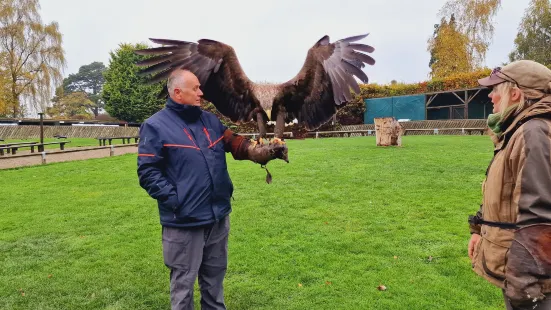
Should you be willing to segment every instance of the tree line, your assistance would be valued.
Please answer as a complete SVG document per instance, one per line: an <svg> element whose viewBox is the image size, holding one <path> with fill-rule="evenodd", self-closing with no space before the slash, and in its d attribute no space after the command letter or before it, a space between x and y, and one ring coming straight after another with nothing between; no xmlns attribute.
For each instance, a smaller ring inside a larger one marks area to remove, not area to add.
<svg viewBox="0 0 551 310"><path fill-rule="evenodd" d="M135 63L148 57L134 54L134 50L150 47L143 43L121 43L110 55L109 63L95 62L81 66L78 71L63 78L62 73L66 66L66 62L61 30L56 22L44 23L40 15L40 5L38 0L1 0L0 5L0 117L22 118L30 108L45 113L49 118L119 120L131 122L140 122L162 108L165 100L158 97L162 84L145 85L145 77L136 75L139 69ZM427 42L427 50L430 54L430 78L444 78L454 74L473 72L483 69L486 55L494 33L494 19L501 8L501 0L448 0L439 11L440 22L436 24ZM513 48L508 56L508 61L528 58L551 66L551 0L531 0L519 25ZM345 113L363 113L361 109L344 109ZM213 104L204 103L207 109L215 112ZM346 118L351 115L342 115Z"/></svg>
<svg viewBox="0 0 551 310"><path fill-rule="evenodd" d="M501 0L448 0L438 13L442 21L434 26L434 31L428 42L428 50L431 56L429 63L431 78L444 78L453 74L472 72L483 69L484 60L494 32L493 19L501 8ZM546 65L551 65L551 51L550 47L551 39L551 0L531 0L522 17L514 43L514 47L508 57L510 61L525 59L533 60Z"/></svg>

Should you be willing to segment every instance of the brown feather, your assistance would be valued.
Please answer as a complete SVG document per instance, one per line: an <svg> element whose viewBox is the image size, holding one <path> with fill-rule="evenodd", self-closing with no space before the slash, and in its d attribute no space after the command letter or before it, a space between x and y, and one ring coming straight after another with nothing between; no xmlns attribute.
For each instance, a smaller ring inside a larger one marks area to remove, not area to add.
<svg viewBox="0 0 551 310"><path fill-rule="evenodd" d="M343 66L349 73L354 75L360 79L363 83L367 83L368 81L369 80L367 75L361 70L356 66L349 62L348 60L344 59L342 60L341 61Z"/></svg>
<svg viewBox="0 0 551 310"><path fill-rule="evenodd" d="M166 46L164 47L159 47L155 48L143 49L135 50L134 52L139 55L155 55L160 53L164 53L176 51L180 48L176 46Z"/></svg>
<svg viewBox="0 0 551 310"><path fill-rule="evenodd" d="M364 62L370 65L374 65L375 64L375 60L370 56L365 54L356 52L352 50L348 51L345 52L344 57L346 59L360 60L358 61Z"/></svg>
<svg viewBox="0 0 551 310"><path fill-rule="evenodd" d="M167 60L171 60L173 57L173 55L171 54L167 54L165 55L164 55L152 57L148 59L143 60L136 63L137 66L149 66L157 64L163 62Z"/></svg>
<svg viewBox="0 0 551 310"><path fill-rule="evenodd" d="M358 41L368 36L370 34L363 34L365 35L361 35L349 37L341 40L340 41L349 43L352 42Z"/></svg>
<svg viewBox="0 0 551 310"><path fill-rule="evenodd" d="M223 43L208 39L201 39L197 43L193 42L163 39L151 39L152 42L168 46L145 49L138 52L143 55L156 55L155 58L142 61L137 64L141 66L151 66L142 71L143 74L158 73L149 79L148 83L156 83L167 79L176 69L187 69L194 73L200 81L205 100L212 102L221 113L235 122L249 121L257 116L252 114L258 112L262 114L262 118L267 121L267 116L262 109L258 100L252 91L254 83L248 79L241 67L232 47ZM161 93L166 96L167 92L165 87Z"/></svg>
<svg viewBox="0 0 551 310"><path fill-rule="evenodd" d="M140 75L144 75L153 73L165 70L174 64L169 60L166 60L166 61L159 63L156 64L145 69L140 71L138 74Z"/></svg>
<svg viewBox="0 0 551 310"><path fill-rule="evenodd" d="M363 51L369 53L373 53L375 49L371 46L363 44L352 43L352 44L348 45L355 50Z"/></svg>
<svg viewBox="0 0 551 310"><path fill-rule="evenodd" d="M351 42L359 41L368 35L353 36L331 43L328 36L324 36L309 49L307 57L299 73L292 79L283 84L280 92L276 97L272 110L272 114L285 110L287 123L295 118L309 130L314 130L329 120L336 113L338 109L353 99L352 91L359 94L360 88L354 76L364 82L369 81L367 76L361 69L366 65L374 65L375 61L372 57L361 52L369 53L374 51L373 47L363 44L351 44Z"/></svg>
<svg viewBox="0 0 551 310"><path fill-rule="evenodd" d="M150 38L150 42L151 41L158 44L165 45L182 45L195 44L192 42L178 40L164 39L163 39Z"/></svg>

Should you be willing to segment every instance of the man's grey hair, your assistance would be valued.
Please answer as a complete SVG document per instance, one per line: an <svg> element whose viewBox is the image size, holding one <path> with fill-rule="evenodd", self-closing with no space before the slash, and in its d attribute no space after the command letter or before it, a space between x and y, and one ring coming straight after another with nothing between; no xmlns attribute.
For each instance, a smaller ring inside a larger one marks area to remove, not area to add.
<svg viewBox="0 0 551 310"><path fill-rule="evenodd" d="M189 73L189 70L181 69L179 69L172 72L167 81L167 85L168 91L170 95L173 95L175 87L176 88L184 88L186 80L184 73L184 72L188 71Z"/></svg>

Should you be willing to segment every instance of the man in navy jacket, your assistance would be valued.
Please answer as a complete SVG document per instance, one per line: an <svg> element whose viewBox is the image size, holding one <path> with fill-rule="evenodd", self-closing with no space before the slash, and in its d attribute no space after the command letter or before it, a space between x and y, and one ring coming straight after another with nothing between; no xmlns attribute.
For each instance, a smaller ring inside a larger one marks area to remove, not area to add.
<svg viewBox="0 0 551 310"><path fill-rule="evenodd" d="M170 288L172 309L193 309L193 289L195 280L199 277L202 309L225 309L223 290L223 282L227 267L227 247L229 228L230 201L233 191L233 185L227 170L226 152L231 152L234 159L251 161L264 164L275 158L284 158L285 146L256 144L226 128L214 114L201 110L200 103L202 94L197 76L186 70L178 70L169 77L167 84L169 95L165 108L148 118L140 127L140 140L138 152L138 172L140 186L153 198L157 199L162 229L163 256L165 264L170 270Z"/></svg>

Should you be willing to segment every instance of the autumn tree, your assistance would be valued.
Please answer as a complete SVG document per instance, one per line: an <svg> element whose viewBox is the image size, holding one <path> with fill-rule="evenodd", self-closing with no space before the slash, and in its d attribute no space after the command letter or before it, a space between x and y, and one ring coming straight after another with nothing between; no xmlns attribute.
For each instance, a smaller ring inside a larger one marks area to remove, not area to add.
<svg viewBox="0 0 551 310"><path fill-rule="evenodd" d="M57 89L58 94L54 99L53 106L46 109L46 112L50 117L60 119L92 119L93 115L90 107L94 108L94 103L90 100L85 92L74 92L66 95L58 93L64 91L60 88Z"/></svg>
<svg viewBox="0 0 551 310"><path fill-rule="evenodd" d="M0 70L0 116L4 117L8 115L9 114L10 102L10 87L9 78L7 74L7 71L4 70Z"/></svg>
<svg viewBox="0 0 551 310"><path fill-rule="evenodd" d="M485 59L486 53L493 37L494 30L493 19L497 13L501 6L501 0L448 0L444 5L439 13L441 17L446 17L455 16L458 31L465 35L468 40L467 53L471 59L471 71L482 67Z"/></svg>
<svg viewBox="0 0 551 310"><path fill-rule="evenodd" d="M101 95L102 98L105 103L105 110L112 116L120 120L131 122L141 122L161 109L166 101L157 97L163 88L162 82L149 85L145 82L150 78L147 76L141 76L136 73L142 69L136 65L136 62L152 57L148 56L137 55L133 52L137 49L149 48L144 44L120 44L117 50L110 52L110 61L108 66L104 73L105 81Z"/></svg>
<svg viewBox="0 0 551 310"><path fill-rule="evenodd" d="M39 12L39 5L38 0L1 0L0 5L0 51L3 55L0 64L0 68L8 77L9 81L10 97L8 102L11 116L16 117L21 116L23 97L30 99L36 109L43 110L51 98L51 93L56 84L62 83L62 70L65 65L65 57L62 45L62 35L56 22L43 25Z"/></svg>
<svg viewBox="0 0 551 310"><path fill-rule="evenodd" d="M510 53L509 57L510 61L525 59L533 60L546 65L551 65L551 1L547 0L532 0L527 8L519 26L518 33L514 42L515 46L514 50Z"/></svg>
<svg viewBox="0 0 551 310"><path fill-rule="evenodd" d="M433 36L428 40L428 50L431 54L431 58L429 64L431 70L430 74L432 78L442 78L455 73L468 72L472 69L471 57L468 53L468 40L465 35L458 31L454 15L451 15L449 22L443 17L440 24L436 24Z"/></svg>
<svg viewBox="0 0 551 310"><path fill-rule="evenodd" d="M80 67L77 73L71 74L63 80L63 90L65 95L75 92L82 92L87 94L88 98L94 104L89 107L95 116L99 116L99 110L104 108L104 104L101 95L102 88L105 81L103 75L106 68L102 62L94 62Z"/></svg>

